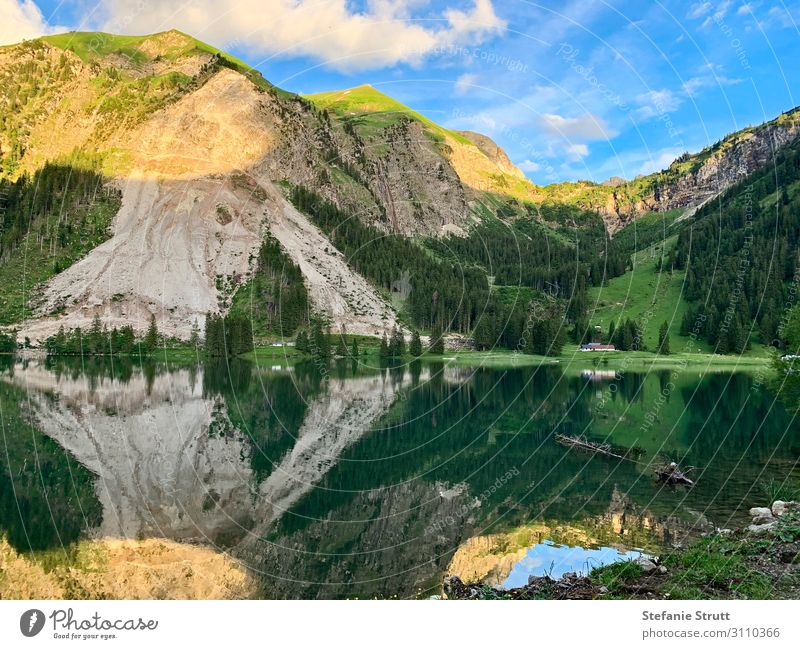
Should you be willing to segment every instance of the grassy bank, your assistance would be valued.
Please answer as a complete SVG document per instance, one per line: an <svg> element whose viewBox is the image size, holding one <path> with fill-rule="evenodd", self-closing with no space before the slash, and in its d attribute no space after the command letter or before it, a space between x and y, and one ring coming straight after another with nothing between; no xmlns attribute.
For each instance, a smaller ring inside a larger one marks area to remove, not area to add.
<svg viewBox="0 0 800 649"><path fill-rule="evenodd" d="M450 577L445 582L445 594L450 599L653 599L657 600L794 599L800 598L800 512L782 517L774 533L761 536L742 531L719 533L701 538L685 548L673 549L652 563L622 562L594 569L587 578L570 573L558 580L542 577L533 578L525 587L504 590L481 584L465 584L457 578Z"/></svg>
<svg viewBox="0 0 800 649"><path fill-rule="evenodd" d="M544 364L555 364L568 365L584 369L635 370L680 368L688 365L695 369L756 370L768 368L773 360L765 354L758 356L729 356L706 353L680 353L664 356L649 352L581 352L571 349L557 357L550 357L522 354L507 350L498 350L482 352L470 351L446 353L442 356L423 355L424 359L439 359L449 364L495 367L534 366Z"/></svg>

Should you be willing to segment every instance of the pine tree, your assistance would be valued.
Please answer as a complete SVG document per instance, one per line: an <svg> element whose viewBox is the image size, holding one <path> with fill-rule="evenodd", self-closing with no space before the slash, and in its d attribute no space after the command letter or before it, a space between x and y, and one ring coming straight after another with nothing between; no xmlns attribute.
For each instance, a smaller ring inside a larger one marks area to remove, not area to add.
<svg viewBox="0 0 800 649"><path fill-rule="evenodd" d="M85 352L91 355L97 355L103 353L103 335L102 324L99 315L95 315L89 334L87 348Z"/></svg>
<svg viewBox="0 0 800 649"><path fill-rule="evenodd" d="M386 333L384 333L381 339L379 350L379 355L380 359L384 360L389 358L391 354L389 344L387 338Z"/></svg>
<svg viewBox="0 0 800 649"><path fill-rule="evenodd" d="M395 326L393 330L389 346L389 352L391 357L396 358L402 358L405 354L405 339L402 330Z"/></svg>
<svg viewBox="0 0 800 649"><path fill-rule="evenodd" d="M694 324L695 315L691 307L688 307L681 321L680 330L680 336L689 336L691 335Z"/></svg>
<svg viewBox="0 0 800 649"><path fill-rule="evenodd" d="M144 338L144 347L147 353L152 353L156 350L158 343L158 338L159 336L156 322L155 315L151 314L149 326Z"/></svg>
<svg viewBox="0 0 800 649"><path fill-rule="evenodd" d="M356 337L353 337L351 347L350 354L353 359L354 359L358 358L359 354L359 349L358 342Z"/></svg>
<svg viewBox="0 0 800 649"><path fill-rule="evenodd" d="M314 356L319 360L325 361L329 359L331 355L330 340L323 329L322 324L319 319L315 319L312 326L311 345L311 350Z"/></svg>
<svg viewBox="0 0 800 649"><path fill-rule="evenodd" d="M412 336L409 347L409 351L412 356L418 359L423 353L421 340L420 338L419 331L415 330L412 332Z"/></svg>
<svg viewBox="0 0 800 649"><path fill-rule="evenodd" d="M668 324L665 320L662 324L659 330L658 353L664 355L670 355L670 351L669 330Z"/></svg>
<svg viewBox="0 0 800 649"><path fill-rule="evenodd" d="M439 325L434 325L431 332L429 350L431 354L440 355L444 354L444 335Z"/></svg>
<svg viewBox="0 0 800 649"><path fill-rule="evenodd" d="M345 341L344 334L342 334L338 337L338 341L335 352L335 356L341 358L345 358L347 355L347 349Z"/></svg>
<svg viewBox="0 0 800 649"><path fill-rule="evenodd" d="M190 344L193 348L198 349L200 345L200 336L199 327L196 319L194 319L192 327L190 337Z"/></svg>
<svg viewBox="0 0 800 649"><path fill-rule="evenodd" d="M309 342L308 335L305 330L301 330L296 336L295 347L296 350L302 353L308 353L309 349Z"/></svg>

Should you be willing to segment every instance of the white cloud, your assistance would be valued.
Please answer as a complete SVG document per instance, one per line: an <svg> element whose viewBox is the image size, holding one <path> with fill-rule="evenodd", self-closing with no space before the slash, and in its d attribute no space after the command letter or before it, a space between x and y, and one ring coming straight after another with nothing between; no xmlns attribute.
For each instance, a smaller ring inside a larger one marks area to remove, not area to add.
<svg viewBox="0 0 800 649"><path fill-rule="evenodd" d="M687 14L687 18L692 19L697 19L704 16L712 9L713 5L709 2L699 2L692 5L689 10Z"/></svg>
<svg viewBox="0 0 800 649"><path fill-rule="evenodd" d="M715 22L719 23L724 19L732 5L732 0L724 0L715 6L710 2L699 3L692 5L687 15L687 19L697 19L704 18L701 28L705 29L711 26Z"/></svg>
<svg viewBox="0 0 800 649"><path fill-rule="evenodd" d="M181 8L159 0L141 0L135 5L141 9L132 14L130 0L107 0L104 7L108 17L104 26L107 31L127 33L148 33L177 28L223 48L235 45L247 47L256 54L314 57L339 70L375 69L402 63L419 64L427 57L451 48L480 43L504 31L507 22L497 17L491 0L475 0L468 10L445 9L439 16L426 15L424 20L416 21L411 12L427 2L420 0L403 3L386 0L370 0L365 10L357 12L347 0L231 0L223 4L213 0L194 0Z"/></svg>
<svg viewBox="0 0 800 649"><path fill-rule="evenodd" d="M797 7L784 6L782 7L774 6L770 8L763 23L766 28L774 25L784 28L792 28L797 29L800 16Z"/></svg>
<svg viewBox="0 0 800 649"><path fill-rule="evenodd" d="M533 173L538 171L541 169L541 165L537 163L527 159L517 165L519 169L526 173Z"/></svg>
<svg viewBox="0 0 800 649"><path fill-rule="evenodd" d="M589 150L587 144L571 144L566 149L567 154L573 159L579 159L585 157L589 155Z"/></svg>
<svg viewBox="0 0 800 649"><path fill-rule="evenodd" d="M710 74L693 77L684 82L682 86L686 95L692 97L699 89L707 87L735 85L742 82L743 78L734 78L713 72Z"/></svg>
<svg viewBox="0 0 800 649"><path fill-rule="evenodd" d="M669 148L657 152L641 164L637 171L637 175L646 175L660 171L668 168L675 159L684 152L677 149Z"/></svg>
<svg viewBox="0 0 800 649"><path fill-rule="evenodd" d="M34 38L53 31L46 22L40 10L32 0L0 0L0 15L2 19L0 23L0 45L16 43L26 39Z"/></svg>
<svg viewBox="0 0 800 649"><path fill-rule="evenodd" d="M636 101L639 106L635 111L636 117L641 120L646 120L676 111L683 102L682 98L669 89L661 89L647 92L636 97Z"/></svg>
<svg viewBox="0 0 800 649"><path fill-rule="evenodd" d="M579 138L592 140L613 138L617 133L607 126L601 118L588 112L576 118L566 118L556 114L545 114L541 116L540 122L549 133L566 138Z"/></svg>
<svg viewBox="0 0 800 649"><path fill-rule="evenodd" d="M479 76L477 74L469 73L464 73L455 81L455 91L457 95L464 95L475 89L474 87L479 80Z"/></svg>
<svg viewBox="0 0 800 649"><path fill-rule="evenodd" d="M752 3L744 3L736 10L736 15L741 16L749 15L753 13L755 9L755 5Z"/></svg>

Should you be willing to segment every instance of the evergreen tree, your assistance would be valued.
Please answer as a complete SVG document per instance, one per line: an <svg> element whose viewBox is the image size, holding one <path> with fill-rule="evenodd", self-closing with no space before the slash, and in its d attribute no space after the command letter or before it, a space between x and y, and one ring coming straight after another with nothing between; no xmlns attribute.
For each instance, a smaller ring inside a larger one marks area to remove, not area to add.
<svg viewBox="0 0 800 649"><path fill-rule="evenodd" d="M345 341L344 334L342 334L338 337L338 341L335 352L335 355L340 358L344 358L348 355L347 348Z"/></svg>
<svg viewBox="0 0 800 649"><path fill-rule="evenodd" d="M87 343L87 352L91 355L99 355L103 353L104 345L102 324L99 315L94 316L89 333Z"/></svg>
<svg viewBox="0 0 800 649"><path fill-rule="evenodd" d="M392 358L402 358L405 354L405 339L402 330L395 326L393 330L389 346L389 353Z"/></svg>
<svg viewBox="0 0 800 649"><path fill-rule="evenodd" d="M391 355L389 343L387 339L385 331L381 339L379 350L379 357L382 361L388 359Z"/></svg>
<svg viewBox="0 0 800 649"><path fill-rule="evenodd" d="M200 345L200 335L199 328L196 318L193 322L191 331L189 344L196 349L198 349Z"/></svg>
<svg viewBox="0 0 800 649"><path fill-rule="evenodd" d="M431 331L429 350L431 354L440 355L444 354L444 335L441 328L436 324Z"/></svg>
<svg viewBox="0 0 800 649"><path fill-rule="evenodd" d="M414 330L412 333L412 337L410 342L409 349L410 354L415 358L419 357L423 354L421 339L418 331Z"/></svg>
<svg viewBox="0 0 800 649"><path fill-rule="evenodd" d="M309 341L307 332L304 330L302 330L297 333L295 344L295 347L298 352L305 353L309 353Z"/></svg>
<svg viewBox="0 0 800 649"><path fill-rule="evenodd" d="M669 355L670 353L669 328L668 324L665 320L662 324L659 330L658 349L658 353L664 355Z"/></svg>
<svg viewBox="0 0 800 649"><path fill-rule="evenodd" d="M359 355L359 350L358 341L355 335L352 340L350 354L353 359L357 359Z"/></svg>
<svg viewBox="0 0 800 649"><path fill-rule="evenodd" d="M321 321L315 317L312 327L311 342L310 340L311 351L315 358L322 361L327 361L331 356L330 338L323 329Z"/></svg>
<svg viewBox="0 0 800 649"><path fill-rule="evenodd" d="M152 353L157 349L159 335L156 322L155 315L151 314L150 322L143 341L144 348L147 353Z"/></svg>

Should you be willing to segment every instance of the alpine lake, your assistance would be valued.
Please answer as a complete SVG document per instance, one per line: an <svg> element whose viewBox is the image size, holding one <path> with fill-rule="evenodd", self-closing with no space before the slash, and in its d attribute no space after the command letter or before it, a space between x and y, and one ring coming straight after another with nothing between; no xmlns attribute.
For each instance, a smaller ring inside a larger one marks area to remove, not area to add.
<svg viewBox="0 0 800 649"><path fill-rule="evenodd" d="M797 481L800 446L797 423L774 388L758 372L694 367L616 371L591 362L519 367L480 367L425 360L388 368L342 360L322 369L308 363L238 361L173 365L126 360L32 359L6 360L0 369L1 458L0 463L0 533L17 552L36 557L91 538L162 539L209 547L234 559L255 579L262 598L416 598L439 594L445 574L506 587L524 584L529 576L589 571L593 566L663 551L709 530L746 524L748 508L766 503L769 484ZM692 469L693 488L667 486L654 479L654 468L670 460ZM611 446L614 455L581 451L556 441L557 434Z"/></svg>

